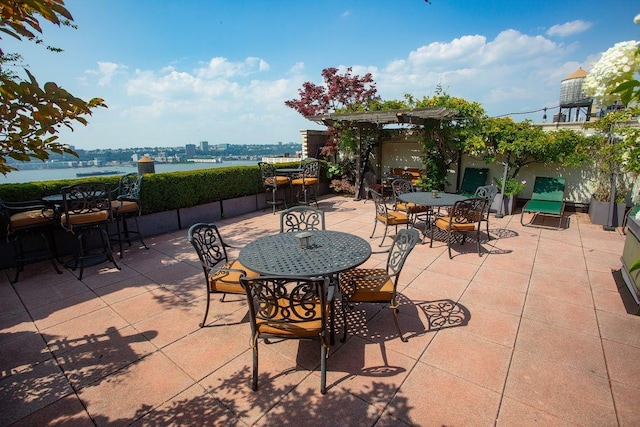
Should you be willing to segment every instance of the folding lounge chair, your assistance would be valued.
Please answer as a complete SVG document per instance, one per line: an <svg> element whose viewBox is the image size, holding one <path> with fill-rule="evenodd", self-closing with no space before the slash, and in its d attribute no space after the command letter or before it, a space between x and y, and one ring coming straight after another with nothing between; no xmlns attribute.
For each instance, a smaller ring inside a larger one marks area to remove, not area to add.
<svg viewBox="0 0 640 427"><path fill-rule="evenodd" d="M562 221L564 209L564 200L565 178L561 177L551 178L553 177L536 177L534 185L533 194L531 200L526 203L522 210L521 217L521 224L524 226L533 226L535 220L538 215L547 215L559 217L558 229L562 228ZM533 216L527 224L524 223L523 218L525 213L533 213Z"/></svg>
<svg viewBox="0 0 640 427"><path fill-rule="evenodd" d="M489 172L489 168L471 168L467 167L465 169L462 181L458 194L464 195L465 197L470 198L474 197L477 188L481 186L486 186Z"/></svg>

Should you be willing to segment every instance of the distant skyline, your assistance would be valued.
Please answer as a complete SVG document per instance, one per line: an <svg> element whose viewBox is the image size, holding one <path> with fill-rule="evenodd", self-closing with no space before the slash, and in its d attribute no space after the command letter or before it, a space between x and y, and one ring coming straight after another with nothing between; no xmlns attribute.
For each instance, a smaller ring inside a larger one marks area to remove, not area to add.
<svg viewBox="0 0 640 427"><path fill-rule="evenodd" d="M439 83L450 95L481 103L490 116L537 111L530 114L515 114L513 119L542 121L542 108L547 107L549 121L557 111L561 81L580 67L588 71L601 54L617 42L640 39L640 27L632 22L640 10L629 2L563 1L514 2L508 1L394 0L327 0L322 2L283 0L226 1L210 0L65 0L65 5L72 15L78 30L44 24L42 40L65 51L59 55L27 42L17 43L8 35L1 35L5 52L20 52L39 82L53 81L83 99L102 97L110 108L96 110L87 127L77 126L74 132L64 131L60 140L81 149L185 146L207 140L210 145L223 144L299 143L301 129L323 129L284 105L284 101L295 98L304 81L322 84L321 69L353 67L353 74L372 73L380 96L385 100L402 99L405 92L417 98L432 96Z"/></svg>

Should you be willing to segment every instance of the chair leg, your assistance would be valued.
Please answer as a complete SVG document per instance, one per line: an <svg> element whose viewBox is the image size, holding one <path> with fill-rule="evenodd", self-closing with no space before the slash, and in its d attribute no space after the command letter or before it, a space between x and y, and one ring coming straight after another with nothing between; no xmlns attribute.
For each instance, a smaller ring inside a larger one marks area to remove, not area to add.
<svg viewBox="0 0 640 427"><path fill-rule="evenodd" d="M327 349L323 342L322 344L321 342L321 384L320 388L321 390L321 394L326 394L326 371L327 353Z"/></svg>
<svg viewBox="0 0 640 427"><path fill-rule="evenodd" d="M252 389L253 391L257 391L258 387L258 346L257 337L252 339L253 343L252 347L253 351L253 361L252 382Z"/></svg>
<svg viewBox="0 0 640 427"><path fill-rule="evenodd" d="M395 302L393 302L391 307L390 307L393 311L394 322L399 336L402 342L406 342L408 341L406 337L404 337L402 332L400 328L399 322L397 314L399 311Z"/></svg>
<svg viewBox="0 0 640 427"><path fill-rule="evenodd" d="M346 312L348 304L347 300L343 296L342 300L342 304L343 324L343 337L341 338L341 342L345 343L347 336L347 316Z"/></svg>
<svg viewBox="0 0 640 427"><path fill-rule="evenodd" d="M204 327L206 320L208 316L209 309L210 303L211 292L208 287L207 290L207 297L205 310L204 317L202 321L199 325L200 328Z"/></svg>

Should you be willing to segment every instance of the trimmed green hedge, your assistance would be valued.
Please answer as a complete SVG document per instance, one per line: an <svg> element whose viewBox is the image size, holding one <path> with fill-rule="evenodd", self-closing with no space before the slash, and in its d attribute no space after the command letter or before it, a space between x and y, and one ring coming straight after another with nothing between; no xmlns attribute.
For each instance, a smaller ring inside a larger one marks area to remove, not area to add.
<svg viewBox="0 0 640 427"><path fill-rule="evenodd" d="M148 174L144 175L141 191L141 202L144 215L164 211L190 207L215 201L228 199L261 193L265 190L262 185L260 171L257 166L244 166L213 168L189 171ZM32 182L16 184L0 184L0 199L11 201L16 201L38 200L44 196L60 193L61 187L80 182L79 178L70 180ZM110 183L114 189L118 184L119 176L104 176L80 179L84 181L97 181ZM326 179L326 162L321 162L321 179ZM297 167L298 162L278 164L278 167Z"/></svg>

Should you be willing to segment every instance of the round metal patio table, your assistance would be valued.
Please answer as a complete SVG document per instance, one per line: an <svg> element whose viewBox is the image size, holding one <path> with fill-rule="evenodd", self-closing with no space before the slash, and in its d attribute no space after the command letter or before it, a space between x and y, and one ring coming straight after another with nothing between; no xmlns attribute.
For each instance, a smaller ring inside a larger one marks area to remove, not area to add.
<svg viewBox="0 0 640 427"><path fill-rule="evenodd" d="M296 237L297 233L280 233L259 238L243 247L239 253L239 261L247 268L264 275L288 275L309 277L314 276L331 276L364 263L371 256L371 247L369 243L360 237L347 233L328 230L311 230L307 248L301 248L300 238Z"/></svg>
<svg viewBox="0 0 640 427"><path fill-rule="evenodd" d="M466 199L467 197L457 194L439 192L437 197L433 197L431 192L413 192L409 193L405 193L398 196L404 203L413 203L424 206L437 207L453 206L458 201Z"/></svg>

